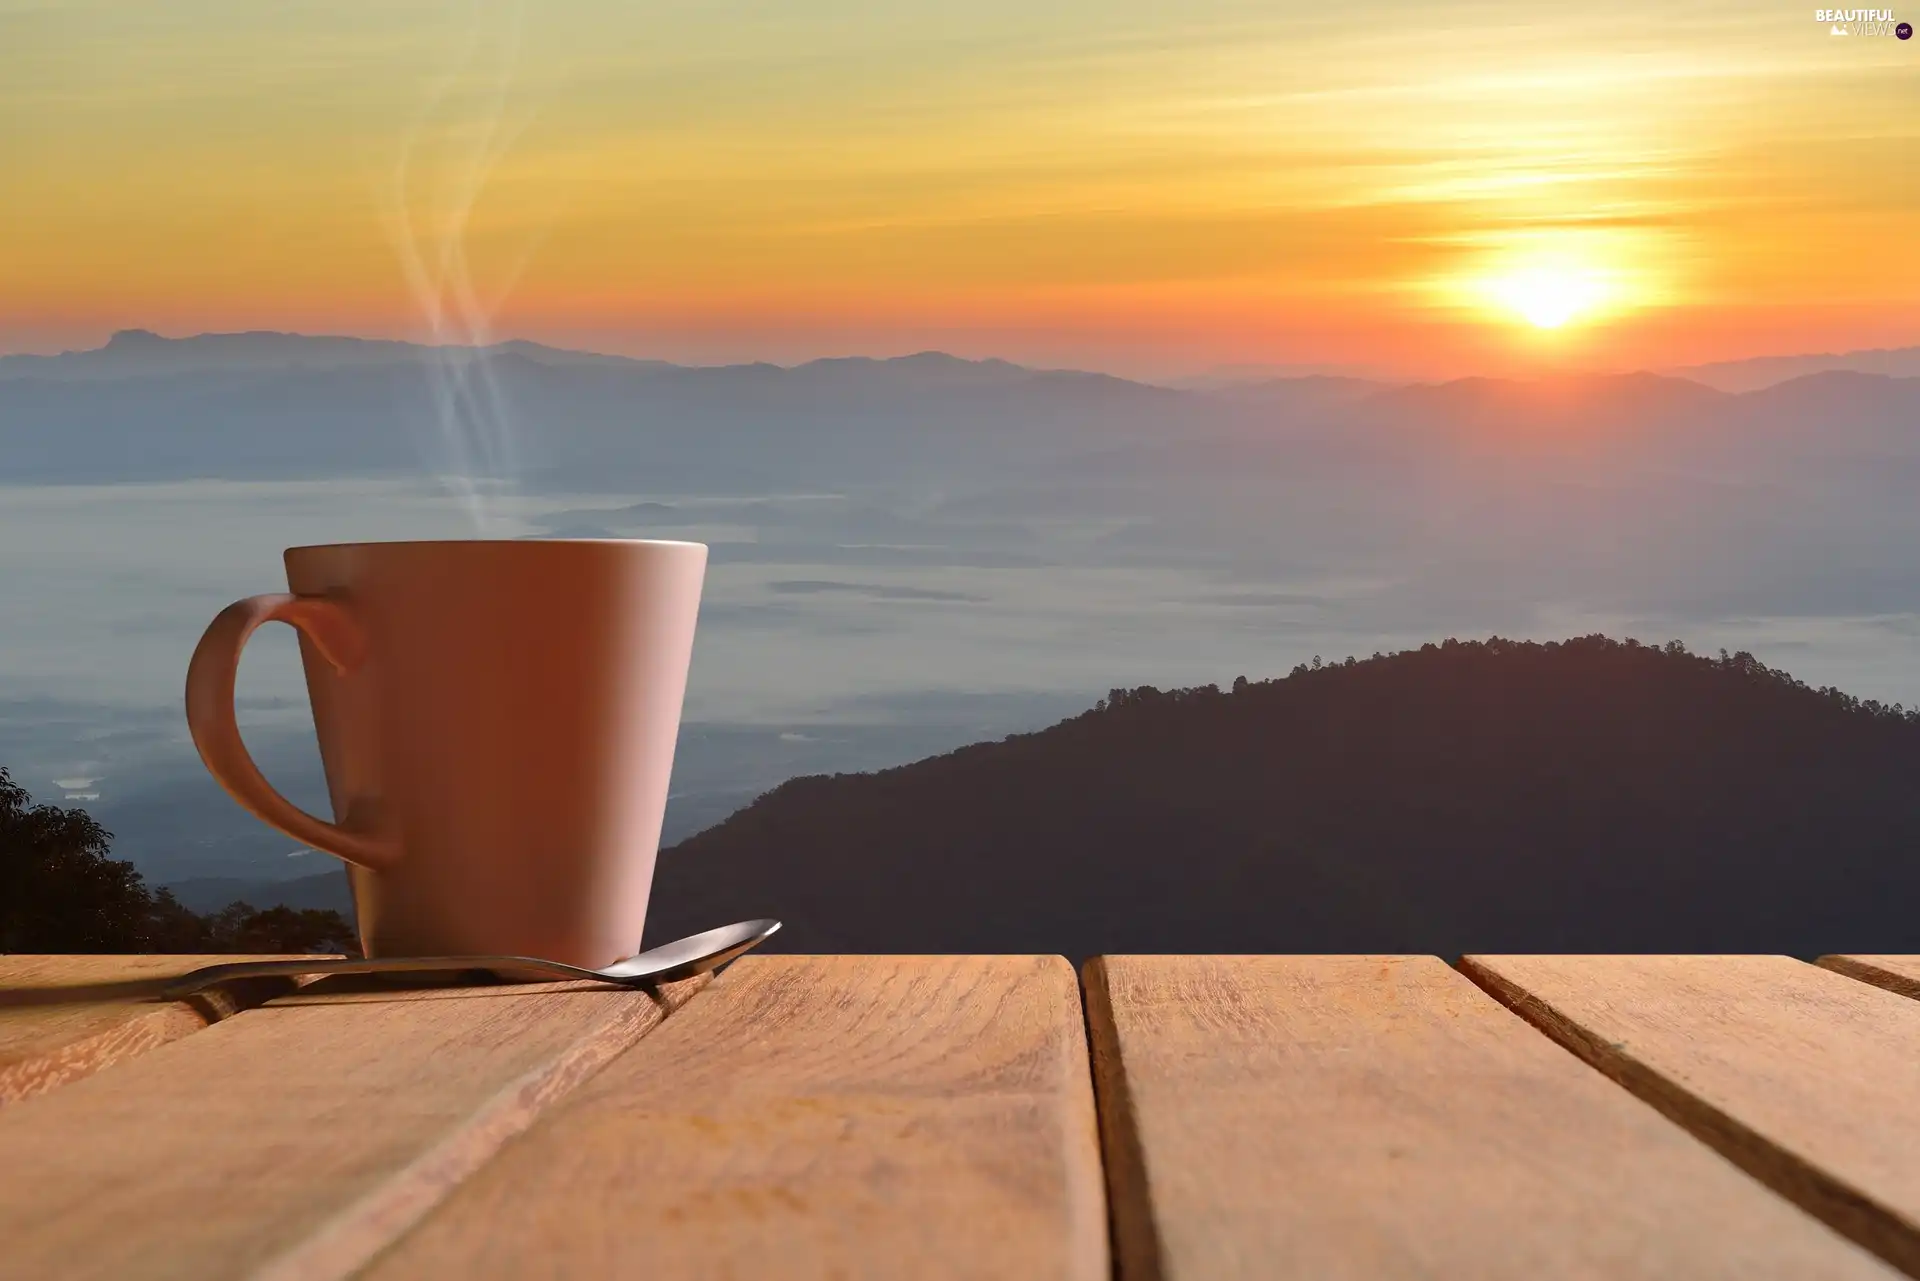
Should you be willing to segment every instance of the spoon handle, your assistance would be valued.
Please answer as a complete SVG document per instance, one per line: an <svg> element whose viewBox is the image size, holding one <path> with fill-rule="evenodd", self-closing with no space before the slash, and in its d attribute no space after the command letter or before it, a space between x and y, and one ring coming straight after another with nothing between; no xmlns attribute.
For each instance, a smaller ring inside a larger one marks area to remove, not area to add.
<svg viewBox="0 0 1920 1281"><path fill-rule="evenodd" d="M354 958L316 958L300 960L219 963L198 969L168 981L161 991L165 997L182 997L222 983L260 977L418 972L448 972L502 969L543 971L564 978L601 979L596 972L545 959L509 956L462 956L452 957Z"/></svg>
<svg viewBox="0 0 1920 1281"><path fill-rule="evenodd" d="M544 973L562 979L591 980L633 988L675 981L718 968L754 948L781 928L780 921L768 918L742 922L679 939L629 957L599 971L541 958L493 955L373 958L339 958L313 957L282 960L221 963L203 967L164 982L159 991L163 997L180 998L220 983L259 977L416 972L455 972L484 970L502 974Z"/></svg>

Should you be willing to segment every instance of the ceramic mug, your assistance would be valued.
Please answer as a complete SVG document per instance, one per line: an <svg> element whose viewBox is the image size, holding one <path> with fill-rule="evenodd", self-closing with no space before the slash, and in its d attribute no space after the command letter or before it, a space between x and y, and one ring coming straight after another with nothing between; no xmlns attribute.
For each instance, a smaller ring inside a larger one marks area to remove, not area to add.
<svg viewBox="0 0 1920 1281"><path fill-rule="evenodd" d="M243 807L296 840L347 860L362 948L368 956L522 954L598 968L640 949L707 558L707 547L697 543L606 539L357 543L291 548L284 555L290 593L250 597L222 610L204 634L188 667L186 706L190 733L210 773ZM334 821L301 811L267 782L243 745L234 714L235 677L243 645L258 625L278 620L296 627Z"/></svg>

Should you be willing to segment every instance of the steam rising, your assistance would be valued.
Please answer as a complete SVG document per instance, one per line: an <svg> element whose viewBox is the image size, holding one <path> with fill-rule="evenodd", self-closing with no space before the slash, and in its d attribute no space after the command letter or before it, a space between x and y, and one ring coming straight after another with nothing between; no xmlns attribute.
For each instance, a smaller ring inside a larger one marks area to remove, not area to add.
<svg viewBox="0 0 1920 1281"><path fill-rule="evenodd" d="M462 34L449 65L435 83L404 137L385 202L388 227L406 283L422 316L430 348L426 367L439 437L429 459L441 482L461 497L478 535L502 533L500 504L519 479L521 458L514 419L494 368L492 320L531 256L531 240L485 292L476 280L467 232L476 201L497 165L527 124L525 115L510 123L506 115L524 30L523 0L468 0L450 7Z"/></svg>

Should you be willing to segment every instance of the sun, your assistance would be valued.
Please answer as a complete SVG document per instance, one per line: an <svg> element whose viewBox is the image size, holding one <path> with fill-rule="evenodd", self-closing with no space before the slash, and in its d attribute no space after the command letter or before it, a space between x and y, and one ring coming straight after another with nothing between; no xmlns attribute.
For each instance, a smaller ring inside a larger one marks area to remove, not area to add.
<svg viewBox="0 0 1920 1281"><path fill-rule="evenodd" d="M1486 298L1510 316L1518 318L1541 330L1554 330L1595 316L1609 300L1611 291L1605 278L1597 270L1574 263L1537 263L1518 267L1483 281L1482 291Z"/></svg>
<svg viewBox="0 0 1920 1281"><path fill-rule="evenodd" d="M1505 244L1487 246L1485 252L1457 274L1437 281L1449 304L1476 314L1487 322L1521 327L1558 345L1562 340L1553 336L1603 323L1656 303L1664 291L1645 266L1648 246L1620 235L1558 231L1509 239Z"/></svg>
<svg viewBox="0 0 1920 1281"><path fill-rule="evenodd" d="M1598 282L1575 270L1541 266L1489 281L1490 293L1508 310L1539 329L1556 329L1593 313L1606 294Z"/></svg>

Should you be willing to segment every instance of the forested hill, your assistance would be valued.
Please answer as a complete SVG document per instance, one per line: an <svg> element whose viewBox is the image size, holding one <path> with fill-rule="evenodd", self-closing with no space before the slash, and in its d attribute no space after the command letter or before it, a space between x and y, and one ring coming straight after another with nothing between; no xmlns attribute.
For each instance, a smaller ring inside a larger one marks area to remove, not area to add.
<svg viewBox="0 0 1920 1281"><path fill-rule="evenodd" d="M1806 955L1842 950L1920 952L1920 715L1806 686L1744 654L1716 658L1593 636L1561 643L1447 642L1370 660L1297 668L1284 679L1181 691L1120 690L1091 711L1047 729L873 774L795 779L661 856L648 940L766 913L789 923L776 942L789 951L1174 952L1770 951Z"/></svg>

